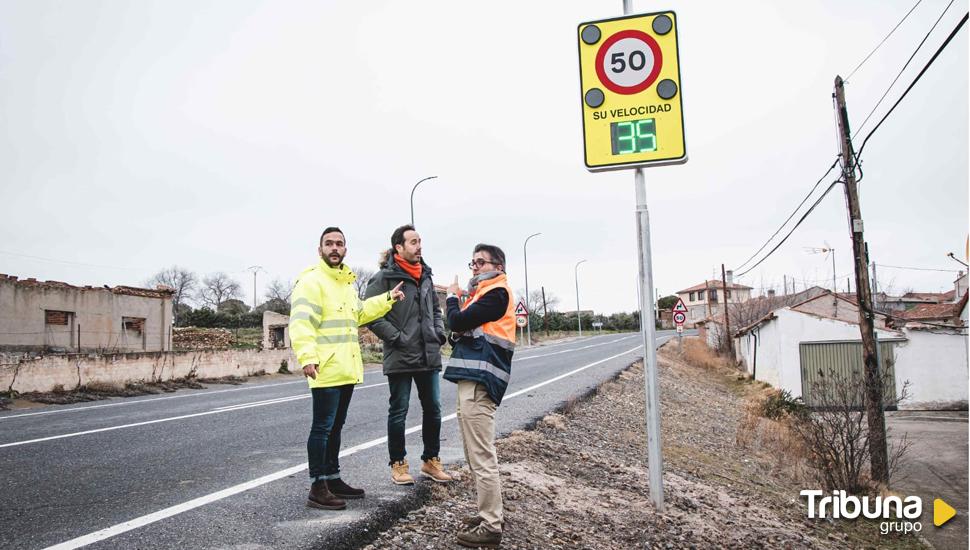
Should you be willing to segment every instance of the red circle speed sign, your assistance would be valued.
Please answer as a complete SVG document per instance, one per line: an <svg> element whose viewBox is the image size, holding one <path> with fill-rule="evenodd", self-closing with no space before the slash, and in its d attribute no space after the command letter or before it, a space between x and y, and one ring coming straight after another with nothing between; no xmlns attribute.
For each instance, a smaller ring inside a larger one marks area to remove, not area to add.
<svg viewBox="0 0 970 550"><path fill-rule="evenodd" d="M628 29L614 34L604 41L597 52L595 68L600 81L607 89L619 94L629 95L641 92L655 82L659 75L663 63L661 49L655 39L646 33L638 30Z"/></svg>
<svg viewBox="0 0 970 550"><path fill-rule="evenodd" d="M683 324L686 320L686 318L685 314L681 312L678 312L674 314L673 318L675 323L679 325L679 324Z"/></svg>

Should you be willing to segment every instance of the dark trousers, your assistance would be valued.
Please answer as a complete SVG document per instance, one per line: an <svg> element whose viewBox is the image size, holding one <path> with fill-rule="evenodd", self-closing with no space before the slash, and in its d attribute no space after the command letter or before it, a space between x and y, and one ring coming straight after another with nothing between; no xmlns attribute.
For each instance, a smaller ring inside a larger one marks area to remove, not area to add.
<svg viewBox="0 0 970 550"><path fill-rule="evenodd" d="M339 478L339 454L342 428L345 421L354 386L352 384L343 386L320 388L311 388L312 398L313 419L307 445L310 478L315 480L335 479Z"/></svg>
<svg viewBox="0 0 970 550"><path fill-rule="evenodd" d="M417 388L423 414L422 431L424 449L421 459L426 460L438 456L440 447L441 416L439 370L412 373L388 374L388 383L390 392L387 428L389 456L392 463L403 460L406 456L405 441L405 423L409 406L412 381Z"/></svg>

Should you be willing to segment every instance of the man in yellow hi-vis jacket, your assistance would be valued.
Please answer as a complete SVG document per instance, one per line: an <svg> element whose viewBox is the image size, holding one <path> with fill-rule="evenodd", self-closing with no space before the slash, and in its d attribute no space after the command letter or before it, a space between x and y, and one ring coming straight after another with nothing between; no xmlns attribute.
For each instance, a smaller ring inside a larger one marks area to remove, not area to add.
<svg viewBox="0 0 970 550"><path fill-rule="evenodd" d="M399 285L390 291L361 302L354 284L356 276L343 262L347 249L344 234L338 227L328 227L322 233L318 250L321 261L300 274L292 294L289 330L293 350L308 380L312 395L313 419L307 446L310 478L312 483L307 503L310 507L332 510L344 509L346 498L363 498L365 491L347 485L340 478L338 458L341 432L355 385L363 381L363 369L358 338L358 326L380 318L392 309L393 302L405 299Z"/></svg>

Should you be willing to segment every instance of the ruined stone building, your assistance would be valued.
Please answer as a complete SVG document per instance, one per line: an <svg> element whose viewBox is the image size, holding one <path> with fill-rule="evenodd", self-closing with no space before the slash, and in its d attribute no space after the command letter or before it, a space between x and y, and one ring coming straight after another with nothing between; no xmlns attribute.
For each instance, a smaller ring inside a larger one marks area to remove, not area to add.
<svg viewBox="0 0 970 550"><path fill-rule="evenodd" d="M124 286L80 287L57 281L39 281L0 274L0 352L44 352L49 353L171 351L172 299L174 292L166 287L147 289Z"/></svg>

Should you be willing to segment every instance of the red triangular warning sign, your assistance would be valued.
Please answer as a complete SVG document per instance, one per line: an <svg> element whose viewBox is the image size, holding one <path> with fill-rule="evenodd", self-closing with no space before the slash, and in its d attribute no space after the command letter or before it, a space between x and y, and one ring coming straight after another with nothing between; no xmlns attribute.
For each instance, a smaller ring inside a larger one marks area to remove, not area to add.
<svg viewBox="0 0 970 550"><path fill-rule="evenodd" d="M688 310L684 303L682 299L678 299L678 301L673 308L672 312L682 312L686 313Z"/></svg>

